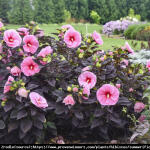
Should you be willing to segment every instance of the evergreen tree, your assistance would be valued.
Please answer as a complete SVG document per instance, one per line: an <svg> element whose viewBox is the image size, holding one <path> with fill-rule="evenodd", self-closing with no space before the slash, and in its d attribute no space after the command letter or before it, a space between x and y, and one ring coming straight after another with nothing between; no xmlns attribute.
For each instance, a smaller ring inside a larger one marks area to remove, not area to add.
<svg viewBox="0 0 150 150"><path fill-rule="evenodd" d="M0 0L0 18L4 20L6 22L8 22L8 17L7 13L10 9L11 0Z"/></svg>
<svg viewBox="0 0 150 150"><path fill-rule="evenodd" d="M54 8L55 11L54 12L55 19L54 22L57 23L61 23L65 21L65 4L64 0L53 0Z"/></svg>
<svg viewBox="0 0 150 150"><path fill-rule="evenodd" d="M54 15L54 7L53 0L35 0L33 1L34 9L34 20L38 22L39 23L54 23L55 21L55 17L58 17Z"/></svg>
<svg viewBox="0 0 150 150"><path fill-rule="evenodd" d="M9 23L18 24L24 24L32 20L33 20L33 11L31 5L30 0L12 0L11 3L11 8L9 12L8 13L8 17Z"/></svg>

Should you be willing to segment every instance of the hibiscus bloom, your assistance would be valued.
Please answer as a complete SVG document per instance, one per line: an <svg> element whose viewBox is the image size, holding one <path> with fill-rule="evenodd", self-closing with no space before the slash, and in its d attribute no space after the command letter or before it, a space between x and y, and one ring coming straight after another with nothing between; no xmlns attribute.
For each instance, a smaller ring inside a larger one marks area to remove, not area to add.
<svg viewBox="0 0 150 150"><path fill-rule="evenodd" d="M29 35L29 32L27 28L19 28L18 30L20 35L24 36Z"/></svg>
<svg viewBox="0 0 150 150"><path fill-rule="evenodd" d="M53 50L50 46L46 46L48 47L43 48L37 56L40 57L44 58L53 52ZM40 61L43 65L47 64L47 62L41 61Z"/></svg>
<svg viewBox="0 0 150 150"><path fill-rule="evenodd" d="M97 79L96 75L94 73L87 71L84 72L79 76L78 81L80 85L81 86L86 87L90 89L91 89L96 85Z"/></svg>
<svg viewBox="0 0 150 150"><path fill-rule="evenodd" d="M4 94L10 91L11 85L11 84L14 80L15 79L11 76L9 76L7 81L4 86L4 93L3 91Z"/></svg>
<svg viewBox="0 0 150 150"><path fill-rule="evenodd" d="M141 102L137 102L134 107L134 111L138 113L140 113L145 107L145 105Z"/></svg>
<svg viewBox="0 0 150 150"><path fill-rule="evenodd" d="M39 73L40 69L38 65L38 64L33 61L32 57L28 57L26 58L25 58L21 64L21 71L27 76L31 76L37 73Z"/></svg>
<svg viewBox="0 0 150 150"><path fill-rule="evenodd" d="M35 92L31 92L29 96L32 103L36 106L40 108L44 108L48 107L48 105L46 99L37 93Z"/></svg>
<svg viewBox="0 0 150 150"><path fill-rule="evenodd" d="M20 68L19 68L16 66L15 66L10 70L12 75L15 76L20 76L21 75L21 71Z"/></svg>
<svg viewBox="0 0 150 150"><path fill-rule="evenodd" d="M72 107L75 103L75 102L72 96L70 95L69 95L65 97L63 101L64 104L67 105L72 105Z"/></svg>
<svg viewBox="0 0 150 150"><path fill-rule="evenodd" d="M65 34L64 36L64 40L68 47L70 48L74 48L78 47L81 43L81 34L75 30L73 29L69 29Z"/></svg>
<svg viewBox="0 0 150 150"><path fill-rule="evenodd" d="M93 38L97 44L102 45L103 45L103 41L100 34L95 31L94 32L92 35Z"/></svg>
<svg viewBox="0 0 150 150"><path fill-rule="evenodd" d="M109 84L107 84L103 85L99 90L98 88L97 94L97 98L101 105L114 105L118 102L119 98L119 91L116 87Z"/></svg>
<svg viewBox="0 0 150 150"><path fill-rule="evenodd" d="M20 45L22 41L22 40L19 34L16 30L11 29L4 32L4 38L3 36L4 40L8 46L14 48L18 46L20 46Z"/></svg>
<svg viewBox="0 0 150 150"><path fill-rule="evenodd" d="M24 51L34 54L37 50L39 46L39 42L38 41L34 35L28 35L24 37L23 40L23 42L26 44L23 46L24 50Z"/></svg>
<svg viewBox="0 0 150 150"><path fill-rule="evenodd" d="M134 51L128 43L129 42L126 42L124 47L123 48L123 49L127 49L129 53L134 54Z"/></svg>

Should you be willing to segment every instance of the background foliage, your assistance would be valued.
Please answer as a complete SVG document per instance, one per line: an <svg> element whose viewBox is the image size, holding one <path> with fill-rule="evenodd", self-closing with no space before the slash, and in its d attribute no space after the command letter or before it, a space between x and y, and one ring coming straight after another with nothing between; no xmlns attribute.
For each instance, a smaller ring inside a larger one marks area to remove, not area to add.
<svg viewBox="0 0 150 150"><path fill-rule="evenodd" d="M38 22L41 23L61 23L65 21L65 10L69 11L71 14L71 18L76 22L85 20L90 22L94 22L90 16L91 11L94 11L98 13L98 14L101 18L101 23L103 24L111 20L116 20L121 18L127 16L130 9L132 8L135 12L135 14L139 14L141 16L141 20L150 20L150 9L149 11L150 4L150 0L96 0L71 0L73 1L67 0L60 0L56 2L56 0L21 0L0 0L0 18L2 18L6 22L18 24L33 20Z"/></svg>

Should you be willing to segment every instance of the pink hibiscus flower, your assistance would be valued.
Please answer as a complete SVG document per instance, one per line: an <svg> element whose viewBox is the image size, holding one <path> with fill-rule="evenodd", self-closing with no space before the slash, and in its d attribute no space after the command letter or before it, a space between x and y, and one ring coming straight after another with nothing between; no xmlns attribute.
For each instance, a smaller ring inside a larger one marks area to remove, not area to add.
<svg viewBox="0 0 150 150"><path fill-rule="evenodd" d="M48 107L48 103L47 103L46 99L37 93L35 92L31 92L29 96L32 103L36 106L40 108L44 108Z"/></svg>
<svg viewBox="0 0 150 150"><path fill-rule="evenodd" d="M103 85L99 90L98 88L97 94L97 98L101 105L114 105L118 102L119 98L119 91L116 87L109 84L107 84Z"/></svg>
<svg viewBox="0 0 150 150"><path fill-rule="evenodd" d="M148 60L147 62L146 69L147 67L150 72L150 60Z"/></svg>
<svg viewBox="0 0 150 150"><path fill-rule="evenodd" d="M43 48L37 56L39 57L43 57L44 58L53 52L53 50L50 46L46 46L48 47ZM43 65L47 64L47 62L41 61L40 61L42 65L43 63Z"/></svg>
<svg viewBox="0 0 150 150"><path fill-rule="evenodd" d="M19 28L18 30L20 35L24 36L29 35L29 32L27 28Z"/></svg>
<svg viewBox="0 0 150 150"><path fill-rule="evenodd" d="M129 42L126 42L124 47L123 48L123 49L127 49L129 53L134 54L134 50L132 49L128 43Z"/></svg>
<svg viewBox="0 0 150 150"><path fill-rule="evenodd" d="M19 34L16 30L11 29L4 32L4 37L3 37L5 42L6 42L8 46L14 48L18 46L20 46L20 45L22 41L22 40Z"/></svg>
<svg viewBox="0 0 150 150"><path fill-rule="evenodd" d="M24 51L34 54L37 50L39 46L39 42L38 41L34 35L28 35L24 37L23 40L23 42L26 44L23 46L24 50Z"/></svg>
<svg viewBox="0 0 150 150"><path fill-rule="evenodd" d="M64 40L68 47L70 48L74 48L78 47L81 43L81 34L73 29L69 29L65 34L64 36Z"/></svg>
<svg viewBox="0 0 150 150"><path fill-rule="evenodd" d="M142 122L146 119L146 115L141 115L138 120L141 122Z"/></svg>
<svg viewBox="0 0 150 150"><path fill-rule="evenodd" d="M73 29L74 29L71 25L67 24L69 25L64 25L60 28L64 29L68 29L66 30Z"/></svg>
<svg viewBox="0 0 150 150"><path fill-rule="evenodd" d="M39 73L40 69L38 65L38 64L33 61L32 57L28 57L26 58L25 58L21 64L21 71L25 74L23 75L30 76L31 76L37 73Z"/></svg>
<svg viewBox="0 0 150 150"><path fill-rule="evenodd" d="M2 22L0 20L0 28L2 28L4 26Z"/></svg>
<svg viewBox="0 0 150 150"><path fill-rule="evenodd" d="M103 45L103 41L100 34L95 31L94 31L92 35L93 38L97 44L102 45Z"/></svg>
<svg viewBox="0 0 150 150"><path fill-rule="evenodd" d="M86 87L90 89L91 89L96 85L97 79L96 75L94 73L87 71L84 72L79 76L78 81L80 85L81 86Z"/></svg>
<svg viewBox="0 0 150 150"><path fill-rule="evenodd" d="M14 66L10 71L13 76L20 76L21 75L21 71L20 68L19 68L16 66Z"/></svg>
<svg viewBox="0 0 150 150"><path fill-rule="evenodd" d="M63 101L64 104L67 105L72 105L72 107L75 103L75 102L72 96L70 95L69 95L65 97Z"/></svg>
<svg viewBox="0 0 150 150"><path fill-rule="evenodd" d="M140 113L145 107L145 105L141 102L137 102L134 106L134 111L138 113Z"/></svg>
<svg viewBox="0 0 150 150"><path fill-rule="evenodd" d="M87 100L90 95L90 89L85 87L83 89L82 95L83 94L82 98L83 96L83 99ZM86 96L85 97L85 95L86 95Z"/></svg>
<svg viewBox="0 0 150 150"><path fill-rule="evenodd" d="M10 91L11 85L11 84L14 80L15 79L11 76L9 76L7 81L4 86L4 93L3 91L4 94Z"/></svg>

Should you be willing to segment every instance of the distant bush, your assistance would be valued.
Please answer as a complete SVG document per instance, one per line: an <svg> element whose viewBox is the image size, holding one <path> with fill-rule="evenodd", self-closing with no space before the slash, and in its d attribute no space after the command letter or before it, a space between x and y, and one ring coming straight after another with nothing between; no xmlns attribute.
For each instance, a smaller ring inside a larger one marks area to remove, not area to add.
<svg viewBox="0 0 150 150"><path fill-rule="evenodd" d="M124 34L126 38L131 39L131 34L138 26L138 24L135 24L130 26L126 29L128 30L125 30Z"/></svg>
<svg viewBox="0 0 150 150"><path fill-rule="evenodd" d="M91 11L90 16L94 23L100 24L100 20L101 18L96 11Z"/></svg>
<svg viewBox="0 0 150 150"><path fill-rule="evenodd" d="M150 27L149 29L150 24L136 24L138 25L133 25L129 26L127 30L125 30L124 34L127 39L131 39L142 40L146 40L146 41L150 39Z"/></svg>

